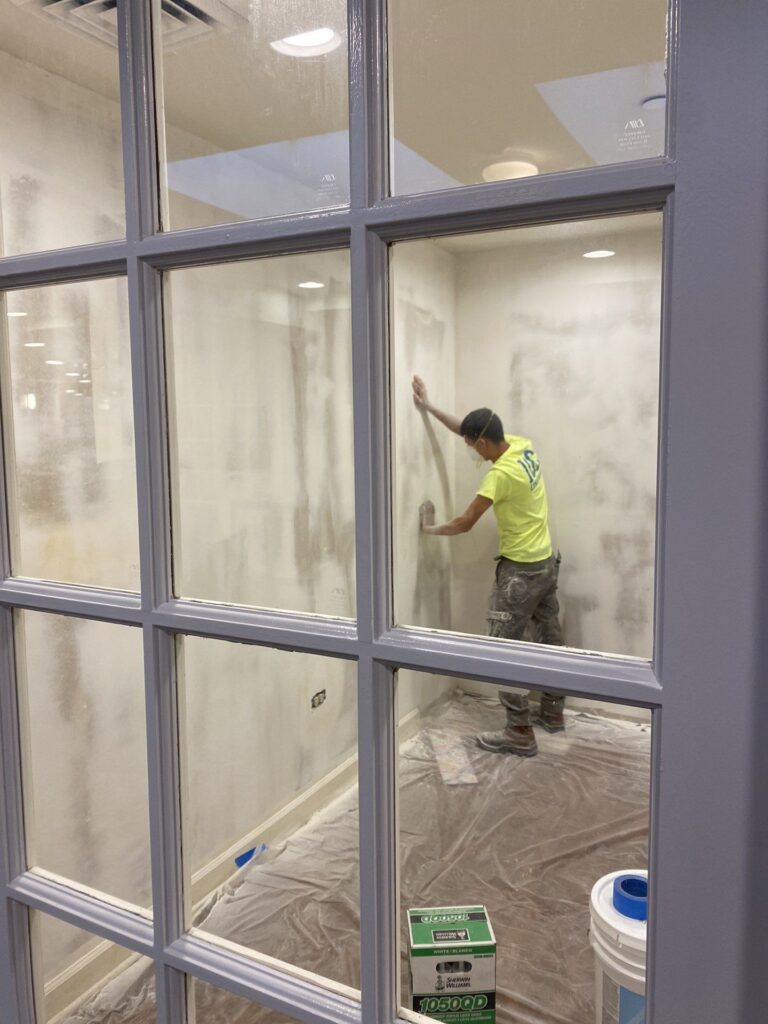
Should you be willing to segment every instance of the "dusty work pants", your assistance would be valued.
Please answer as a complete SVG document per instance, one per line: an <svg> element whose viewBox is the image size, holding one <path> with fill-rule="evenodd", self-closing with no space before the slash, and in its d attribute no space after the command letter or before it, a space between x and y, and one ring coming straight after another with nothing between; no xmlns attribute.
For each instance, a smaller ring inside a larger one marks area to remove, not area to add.
<svg viewBox="0 0 768 1024"><path fill-rule="evenodd" d="M563 637L560 623L557 590L560 556L554 555L545 560L533 563L520 563L501 557L497 561L494 589L490 598L488 616L490 637L521 640L528 626L536 642L554 645L563 645ZM528 698L526 694L501 692L500 699L507 713L509 727L530 726L530 711ZM560 713L564 705L564 696L544 692L542 696L542 712Z"/></svg>

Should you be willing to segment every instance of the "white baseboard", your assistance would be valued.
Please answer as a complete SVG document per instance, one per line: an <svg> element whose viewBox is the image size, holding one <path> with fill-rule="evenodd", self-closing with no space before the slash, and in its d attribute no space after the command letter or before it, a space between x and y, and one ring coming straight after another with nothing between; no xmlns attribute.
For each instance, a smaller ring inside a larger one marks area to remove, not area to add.
<svg viewBox="0 0 768 1024"><path fill-rule="evenodd" d="M271 846L287 838L309 821L313 814L322 809L356 783L357 777L357 754L353 753L314 784L304 790L265 821L194 873L192 880L192 902L195 909L214 891L229 880L235 872L234 861L237 856L262 844ZM399 742L403 743L414 736L420 730L422 713L417 707L399 722Z"/></svg>
<svg viewBox="0 0 768 1024"><path fill-rule="evenodd" d="M309 821L313 814L322 809L357 782L357 753L349 756L322 778L301 792L272 816L218 855L192 876L192 903L196 908L219 887L228 881L237 870L234 864L235 857L260 844L273 845L287 838ZM64 1014L105 984L109 976L125 969L138 955L108 941L100 943L51 980L45 987L46 1014L51 1024L57 1024L56 1018L65 1019ZM415 736L421 728L423 711L417 707L402 718L398 728L398 742L402 744ZM448 699L445 693L430 708Z"/></svg>

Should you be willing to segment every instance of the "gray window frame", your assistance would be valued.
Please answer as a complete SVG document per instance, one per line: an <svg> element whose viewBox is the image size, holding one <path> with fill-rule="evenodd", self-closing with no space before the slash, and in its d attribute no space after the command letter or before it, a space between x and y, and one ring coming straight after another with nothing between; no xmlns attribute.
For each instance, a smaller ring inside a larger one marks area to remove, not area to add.
<svg viewBox="0 0 768 1024"><path fill-rule="evenodd" d="M0 495L0 713L2 829L0 836L0 994L4 1020L26 1024L35 1021L28 909L39 909L155 959L158 1023L181 1024L186 1013L184 972L312 1024L388 1024L397 1017L398 921L394 672L400 667L593 697L650 708L653 713L648 1024L731 1024L768 1017L768 973L765 969L768 828L763 795L768 757L760 726L768 721L768 644L759 625L768 586L768 536L761 513L768 497L768 460L766 456L768 323L768 6L761 0L672 0L669 21L668 149L666 157L414 196L388 197L386 22L385 0L349 1L351 203L349 208L169 233L160 233L150 5L148 0L118 0L127 229L126 240L0 260L0 290L124 273L128 281L140 530L140 596L10 577L6 494ZM665 211L655 648L651 663L392 627L388 419L387 246L396 240L649 209ZM174 599L171 588L169 495L162 333L162 271L182 265L350 246L351 250L358 619L353 623ZM174 633L187 633L351 659L358 667L362 1001L184 933L174 655ZM26 869L13 640L14 609L35 609L133 625L144 632L154 921Z"/></svg>

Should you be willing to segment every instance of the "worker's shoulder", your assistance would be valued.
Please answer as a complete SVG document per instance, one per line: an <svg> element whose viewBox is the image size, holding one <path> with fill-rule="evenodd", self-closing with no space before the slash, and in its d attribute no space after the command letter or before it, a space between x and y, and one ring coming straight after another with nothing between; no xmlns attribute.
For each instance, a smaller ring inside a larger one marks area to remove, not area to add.
<svg viewBox="0 0 768 1024"><path fill-rule="evenodd" d="M527 437L519 435L505 434L505 440L510 447L511 450L522 452L533 449L533 443L531 439Z"/></svg>

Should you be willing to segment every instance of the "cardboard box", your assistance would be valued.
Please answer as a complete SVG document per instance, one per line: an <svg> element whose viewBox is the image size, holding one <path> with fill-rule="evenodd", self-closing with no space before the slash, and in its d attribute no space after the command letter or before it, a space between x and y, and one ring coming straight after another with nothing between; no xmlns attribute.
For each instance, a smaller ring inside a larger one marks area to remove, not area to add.
<svg viewBox="0 0 768 1024"><path fill-rule="evenodd" d="M419 908L408 910L412 1003L412 1010L449 1024L495 1024L496 966L496 939L484 905L463 907Z"/></svg>

